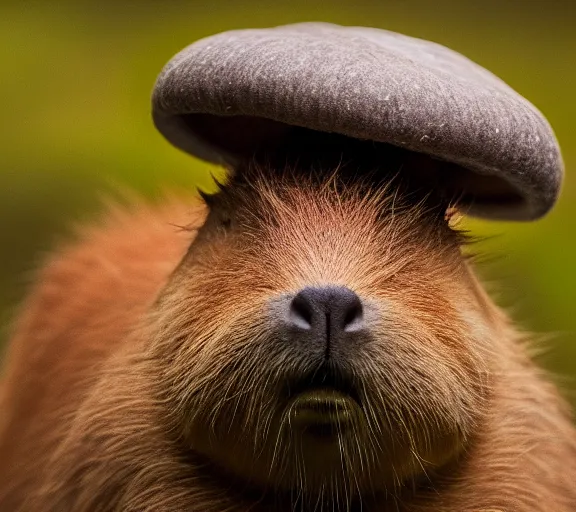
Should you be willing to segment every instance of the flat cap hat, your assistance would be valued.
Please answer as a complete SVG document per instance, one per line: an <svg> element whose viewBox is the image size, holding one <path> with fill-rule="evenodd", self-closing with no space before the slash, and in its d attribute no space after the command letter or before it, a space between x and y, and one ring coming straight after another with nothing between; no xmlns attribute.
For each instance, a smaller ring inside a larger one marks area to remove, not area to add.
<svg viewBox="0 0 576 512"><path fill-rule="evenodd" d="M297 127L389 144L426 155L457 168L456 179L468 212L476 216L498 219L529 220L543 216L556 202L563 176L563 165L558 143L548 122L534 106L493 74L460 54L438 44L375 28L345 27L324 23L304 23L265 29L236 30L215 35L193 43L169 61L158 78L153 93L153 117L156 127L174 145L203 159L233 166L263 145L272 145L287 134L286 128Z"/></svg>

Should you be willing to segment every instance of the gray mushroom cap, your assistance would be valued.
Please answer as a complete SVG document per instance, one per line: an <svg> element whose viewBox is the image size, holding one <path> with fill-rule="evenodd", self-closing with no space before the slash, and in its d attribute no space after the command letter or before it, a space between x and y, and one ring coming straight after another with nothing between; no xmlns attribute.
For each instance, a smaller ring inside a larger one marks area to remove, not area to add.
<svg viewBox="0 0 576 512"><path fill-rule="evenodd" d="M167 64L157 80L153 94L153 119L158 130L174 145L203 159L234 166L264 144L272 146L285 138L289 127L299 127L399 146L457 166L458 172L450 174L471 215L495 219L530 220L544 216L556 202L563 177L563 163L558 143L548 122L534 106L493 74L460 54L438 44L375 28L345 27L323 23L304 23L273 28L229 31L195 42L178 54Z"/></svg>

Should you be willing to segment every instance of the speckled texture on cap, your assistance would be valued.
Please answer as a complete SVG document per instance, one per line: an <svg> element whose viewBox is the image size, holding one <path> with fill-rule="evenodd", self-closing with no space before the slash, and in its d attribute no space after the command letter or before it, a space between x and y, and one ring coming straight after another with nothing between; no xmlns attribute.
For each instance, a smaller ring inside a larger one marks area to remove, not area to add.
<svg viewBox="0 0 576 512"><path fill-rule="evenodd" d="M493 74L459 54L438 44L375 28L345 27L322 23L304 23L273 28L230 31L198 41L177 54L166 66L157 81L153 96L153 119L160 132L177 147L207 160L234 165L253 148L283 135L282 130L268 130L265 124L258 126L258 120L271 120L290 125L388 143L457 164L463 172L488 177L510 191L494 200L486 185L469 190L469 214L499 219L531 220L543 216L555 203L563 177L563 163L554 133L543 115L530 103ZM218 132L225 134L219 137L209 135Z"/></svg>

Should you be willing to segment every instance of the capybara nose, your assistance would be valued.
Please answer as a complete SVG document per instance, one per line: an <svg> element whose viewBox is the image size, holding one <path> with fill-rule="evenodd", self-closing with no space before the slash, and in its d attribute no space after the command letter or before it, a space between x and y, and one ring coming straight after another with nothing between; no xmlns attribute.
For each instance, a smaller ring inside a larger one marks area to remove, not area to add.
<svg viewBox="0 0 576 512"><path fill-rule="evenodd" d="M329 346L331 342L338 342L348 334L360 331L363 327L363 305L357 294L345 286L325 286L323 287L306 287L296 294L290 303L289 320L291 327L317 342L321 342Z"/></svg>

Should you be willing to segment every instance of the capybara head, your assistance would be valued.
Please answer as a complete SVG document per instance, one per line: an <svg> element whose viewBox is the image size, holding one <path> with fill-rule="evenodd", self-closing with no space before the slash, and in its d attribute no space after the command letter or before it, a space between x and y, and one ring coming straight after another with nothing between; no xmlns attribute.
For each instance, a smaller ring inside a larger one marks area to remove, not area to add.
<svg viewBox="0 0 576 512"><path fill-rule="evenodd" d="M390 173L362 172L348 164L320 170L293 166L283 169L250 165L236 172L220 192L208 198L209 215L157 304L157 328L151 355L159 364L160 388L175 432L183 445L232 477L240 478L256 487L296 493L326 501L332 496L393 491L397 485L416 480L448 463L463 450L474 431L487 390L486 375L491 362L490 329L486 309L462 249L465 237L450 227L445 215L449 203L437 195L419 192Z"/></svg>

